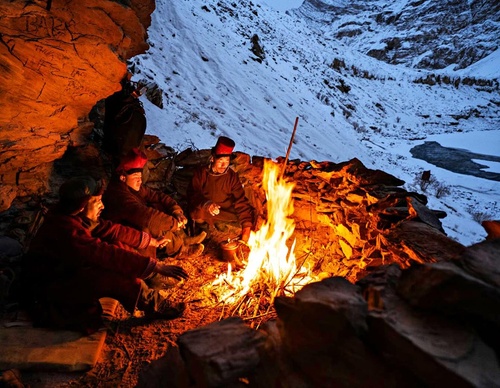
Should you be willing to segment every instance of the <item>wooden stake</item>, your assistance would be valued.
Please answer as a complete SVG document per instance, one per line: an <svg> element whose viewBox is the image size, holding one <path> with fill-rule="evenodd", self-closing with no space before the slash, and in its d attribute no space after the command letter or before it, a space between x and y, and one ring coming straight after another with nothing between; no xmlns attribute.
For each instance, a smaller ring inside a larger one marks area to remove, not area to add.
<svg viewBox="0 0 500 388"><path fill-rule="evenodd" d="M283 177L286 167L293 142L298 124L299 117L296 117L294 126L293 130L289 144L286 155L284 163L282 169L280 177L281 178Z"/></svg>

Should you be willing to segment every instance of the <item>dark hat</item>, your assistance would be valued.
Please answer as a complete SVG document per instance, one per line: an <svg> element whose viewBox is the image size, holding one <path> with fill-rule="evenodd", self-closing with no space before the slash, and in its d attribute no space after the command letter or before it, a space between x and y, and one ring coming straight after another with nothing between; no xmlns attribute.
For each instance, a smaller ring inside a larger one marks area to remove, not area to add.
<svg viewBox="0 0 500 388"><path fill-rule="evenodd" d="M102 195L104 188L102 181L97 181L93 178L89 176L82 176L80 177L75 177L71 178L62 184L59 190L59 202L62 209L65 213L72 214L86 206L91 196L95 196Z"/></svg>
<svg viewBox="0 0 500 388"><path fill-rule="evenodd" d="M221 136L217 141L216 145L215 146L212 150L212 154L217 157L219 157L230 156L235 146L235 142L231 139L227 137L223 136Z"/></svg>
<svg viewBox="0 0 500 388"><path fill-rule="evenodd" d="M128 154L123 157L118 167L117 168L117 172L121 174L124 173L128 175L137 172L142 172L144 167L147 162L147 158L144 152L143 152L137 148L133 148Z"/></svg>

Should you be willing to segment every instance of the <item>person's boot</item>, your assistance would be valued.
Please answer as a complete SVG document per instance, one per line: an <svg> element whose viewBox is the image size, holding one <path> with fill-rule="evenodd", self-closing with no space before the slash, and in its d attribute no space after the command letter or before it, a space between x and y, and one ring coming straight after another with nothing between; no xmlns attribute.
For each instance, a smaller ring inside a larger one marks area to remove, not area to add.
<svg viewBox="0 0 500 388"><path fill-rule="evenodd" d="M203 253L204 249L204 245L200 243L201 244L184 245L178 255L178 258L186 257L195 258L199 256Z"/></svg>
<svg viewBox="0 0 500 388"><path fill-rule="evenodd" d="M188 246L191 245L195 244L199 244L203 242L207 236L207 234L204 230L197 235L192 237L185 237L184 240L184 245Z"/></svg>
<svg viewBox="0 0 500 388"><path fill-rule="evenodd" d="M199 256L203 253L204 249L204 245L200 243L201 244L193 244L189 246L188 251L187 253L189 257L194 258Z"/></svg>
<svg viewBox="0 0 500 388"><path fill-rule="evenodd" d="M181 302L178 303L169 301L166 299L162 299L164 300L160 301L153 311L145 311L144 318L153 320L162 319L167 319L165 320L174 319L180 317L183 313L185 309L185 303Z"/></svg>
<svg viewBox="0 0 500 388"><path fill-rule="evenodd" d="M144 282L143 284L137 305L138 309L144 312L144 318L153 320L158 319L174 319L181 316L186 308L185 303L181 302L174 302L170 301L161 295L159 291L148 287Z"/></svg>

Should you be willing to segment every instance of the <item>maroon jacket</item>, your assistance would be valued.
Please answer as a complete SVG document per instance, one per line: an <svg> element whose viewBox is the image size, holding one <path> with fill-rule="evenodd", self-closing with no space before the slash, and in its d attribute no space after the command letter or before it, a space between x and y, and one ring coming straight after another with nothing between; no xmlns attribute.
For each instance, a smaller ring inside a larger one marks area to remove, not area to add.
<svg viewBox="0 0 500 388"><path fill-rule="evenodd" d="M189 211L192 213L202 208L207 201L212 201L220 206L221 211L226 211L235 214L242 227L251 227L253 224L253 210L248 200L245 195L244 189L236 172L229 167L224 174L211 174L208 166L204 166L196 170L187 189L187 198Z"/></svg>
<svg viewBox="0 0 500 388"><path fill-rule="evenodd" d="M144 278L151 274L155 264L154 259L140 255L132 249L135 248L139 249L148 245L151 238L147 234L125 226L102 220L93 228L85 220L78 216L72 216L64 214L55 209L47 214L43 223L32 242L28 253L50 260L52 268L46 268L47 272L59 273L65 276L75 275L82 268L91 267L120 273L127 277L136 278Z"/></svg>
<svg viewBox="0 0 500 388"><path fill-rule="evenodd" d="M65 215L56 208L47 214L43 223L31 243L29 251L23 260L22 283L21 298L31 312L36 325L78 328L90 333L100 326L100 309L99 298L110 297L118 300L129 312L133 312L138 299L141 284L140 280L152 274L157 260L139 254L134 249L139 249L149 243L151 237L140 231L104 220L94 225L78 216Z"/></svg>
<svg viewBox="0 0 500 388"><path fill-rule="evenodd" d="M168 231L178 231L177 220L171 214L176 211L182 210L175 200L162 192L142 186L138 192L131 189L123 182L118 179L113 179L110 182L103 196L103 200L105 207L103 213L103 217L115 222L133 227L140 230L147 231L152 234L154 238L160 238Z"/></svg>
<svg viewBox="0 0 500 388"><path fill-rule="evenodd" d="M146 249L151 241L152 237L151 235L133 228L118 224L116 224L108 220L100 219L98 223L93 223L84 219L83 222L84 226L88 227L91 231L92 236L99 238L103 241L116 245L127 250L137 251Z"/></svg>

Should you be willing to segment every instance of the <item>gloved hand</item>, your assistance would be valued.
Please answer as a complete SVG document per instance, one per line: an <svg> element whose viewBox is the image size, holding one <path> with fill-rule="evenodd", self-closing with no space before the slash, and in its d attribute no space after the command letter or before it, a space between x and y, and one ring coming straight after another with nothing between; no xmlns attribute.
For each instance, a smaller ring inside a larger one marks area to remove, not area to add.
<svg viewBox="0 0 500 388"><path fill-rule="evenodd" d="M177 279L177 280L186 279L189 277L185 270L182 267L174 265L167 265L161 262L157 262L155 268L154 272L155 272L167 277L171 277Z"/></svg>

